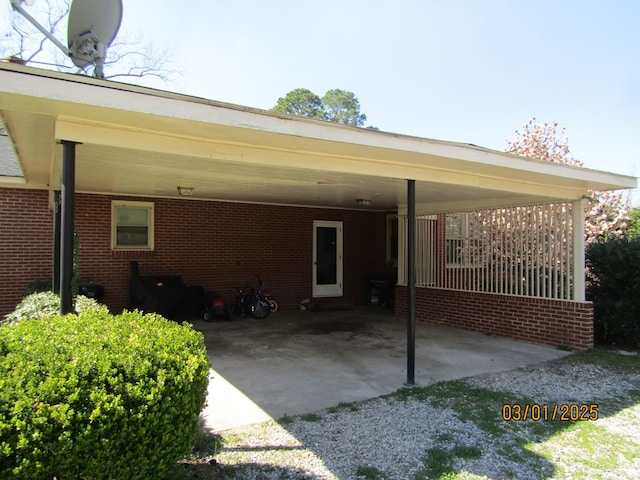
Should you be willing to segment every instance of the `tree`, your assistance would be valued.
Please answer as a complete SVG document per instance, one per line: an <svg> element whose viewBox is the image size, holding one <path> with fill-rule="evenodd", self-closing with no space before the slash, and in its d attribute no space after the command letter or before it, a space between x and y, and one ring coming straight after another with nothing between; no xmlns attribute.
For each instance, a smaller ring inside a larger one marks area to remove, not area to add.
<svg viewBox="0 0 640 480"><path fill-rule="evenodd" d="M508 142L507 152L530 158L540 159L573 166L582 167L582 162L571 156L565 127L559 127L557 123L536 123L535 118L532 118L516 132L515 139ZM588 205L585 215L585 239L588 244L604 237L619 237L624 236L628 223L628 201L623 191L594 192L590 191L588 195Z"/></svg>
<svg viewBox="0 0 640 480"><path fill-rule="evenodd" d="M286 96L278 99L277 104L272 110L283 113L311 118L324 119L324 107L320 97L309 90L302 88L297 88L286 94Z"/></svg>
<svg viewBox="0 0 640 480"><path fill-rule="evenodd" d="M17 12L12 11L9 30L3 33L3 41L0 47L0 56L25 64L37 64L63 71L86 71L90 66L80 69L72 64L71 60L66 56L29 22ZM121 77L156 77L165 82L171 82L177 73L171 62L172 55L167 51L160 51L139 39L115 41L107 50L107 57L104 62L105 70L114 72L104 76L110 79ZM34 7L29 9L29 14L52 35L57 38L64 38L66 25L65 19L68 16L71 0L39 0Z"/></svg>
<svg viewBox="0 0 640 480"><path fill-rule="evenodd" d="M325 118L329 121L359 127L363 126L366 121L366 115L360 113L360 104L354 93L338 89L333 89L326 92L322 99L324 107Z"/></svg>
<svg viewBox="0 0 640 480"><path fill-rule="evenodd" d="M582 162L570 156L570 151L568 141L565 135L566 131L565 127L559 127L556 122L551 124L545 123L535 123L535 118L531 118L528 123L515 132L515 139L508 142L508 146L507 151L525 157L550 161L556 163L578 166L583 166Z"/></svg>
<svg viewBox="0 0 640 480"><path fill-rule="evenodd" d="M272 110L279 112L359 127L363 126L367 118L365 114L360 113L360 104L354 93L338 89L330 90L321 98L307 89L299 88L291 91L283 97L279 98L276 105ZM370 129L377 130L377 127L366 127Z"/></svg>

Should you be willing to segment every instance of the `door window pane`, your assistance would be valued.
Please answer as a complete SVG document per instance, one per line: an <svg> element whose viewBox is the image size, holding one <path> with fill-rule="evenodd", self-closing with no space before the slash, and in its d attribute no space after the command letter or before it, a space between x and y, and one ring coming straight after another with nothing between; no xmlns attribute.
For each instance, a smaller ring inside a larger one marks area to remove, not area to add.
<svg viewBox="0 0 640 480"><path fill-rule="evenodd" d="M317 256L316 285L331 285L337 283L337 229L333 227L317 227Z"/></svg>

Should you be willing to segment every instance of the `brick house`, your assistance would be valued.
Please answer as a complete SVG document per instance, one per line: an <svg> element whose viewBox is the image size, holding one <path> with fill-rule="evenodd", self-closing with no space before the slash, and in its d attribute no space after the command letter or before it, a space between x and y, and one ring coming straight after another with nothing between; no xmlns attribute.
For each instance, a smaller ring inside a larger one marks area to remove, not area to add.
<svg viewBox="0 0 640 480"><path fill-rule="evenodd" d="M475 146L354 128L97 79L0 63L0 117L9 135L2 138L0 172L0 258L4 272L0 295L0 316L12 310L30 280L52 277L57 205L68 203L79 239L79 276L106 286L104 301L114 312L127 307L131 260L137 261L142 274L181 275L185 281L232 298L240 285L255 284L258 274L283 308L294 308L306 297L322 305L366 304L369 278L397 278L395 312L399 315L552 345L564 345L581 350L593 343L593 306L584 300L584 248L582 236L571 233L583 227L582 197L587 191L635 188L636 178L517 157ZM408 231L415 231L415 242L407 242ZM416 289L406 288L412 276Z"/></svg>

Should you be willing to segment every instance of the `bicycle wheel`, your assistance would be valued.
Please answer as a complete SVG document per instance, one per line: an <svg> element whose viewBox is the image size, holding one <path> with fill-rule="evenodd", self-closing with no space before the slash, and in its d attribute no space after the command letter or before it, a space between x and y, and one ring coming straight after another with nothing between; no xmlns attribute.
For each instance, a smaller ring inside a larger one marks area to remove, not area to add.
<svg viewBox="0 0 640 480"><path fill-rule="evenodd" d="M268 300L268 301L271 313L272 312L276 312L278 308L278 305L276 301L271 299Z"/></svg>
<svg viewBox="0 0 640 480"><path fill-rule="evenodd" d="M256 301L251 304L250 312L253 317L257 319L261 319L267 317L270 312L270 308L269 303L262 299L256 299Z"/></svg>

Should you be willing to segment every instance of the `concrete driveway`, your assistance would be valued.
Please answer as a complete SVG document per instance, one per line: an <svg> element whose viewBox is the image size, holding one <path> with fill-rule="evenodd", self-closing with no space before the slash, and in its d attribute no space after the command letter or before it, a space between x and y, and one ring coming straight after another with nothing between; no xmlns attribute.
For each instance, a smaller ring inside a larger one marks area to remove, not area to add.
<svg viewBox="0 0 640 480"><path fill-rule="evenodd" d="M218 431L291 415L303 414L334 406L341 402L360 401L393 392L403 387L406 380L406 320L377 309L359 308L345 311L279 311L262 320L234 317L231 322L195 322L194 327L203 332L212 366L207 407L202 415L208 429ZM424 386L437 381L456 379L488 372L503 371L563 357L568 353L557 349L445 327L416 323L416 384Z"/></svg>

